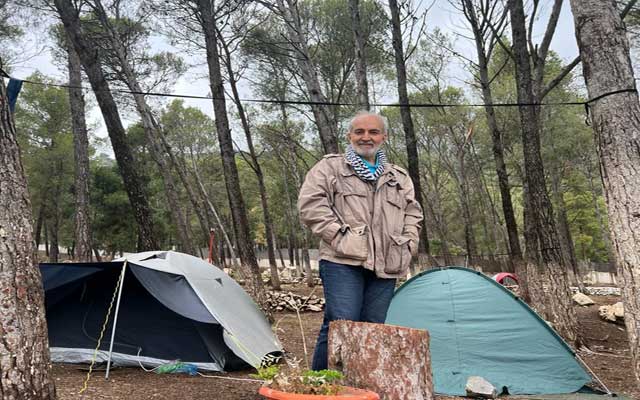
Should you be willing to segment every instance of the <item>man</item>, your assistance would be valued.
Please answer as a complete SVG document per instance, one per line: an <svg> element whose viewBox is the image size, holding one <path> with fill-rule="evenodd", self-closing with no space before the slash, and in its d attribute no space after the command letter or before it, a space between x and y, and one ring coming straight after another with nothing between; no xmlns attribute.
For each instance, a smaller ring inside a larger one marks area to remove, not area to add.
<svg viewBox="0 0 640 400"><path fill-rule="evenodd" d="M323 282L326 301L324 319L316 345L312 368L318 370L327 368L327 340L329 321L341 319L380 323L384 322L394 289L396 278L404 276L408 269L411 257L417 253L422 211L415 198L413 185L406 171L395 165L388 163L381 147L387 139L387 120L380 115L368 112L360 112L351 121L347 135L349 145L344 155L328 154L310 170L301 189L298 202L301 221L320 237L320 276Z"/></svg>

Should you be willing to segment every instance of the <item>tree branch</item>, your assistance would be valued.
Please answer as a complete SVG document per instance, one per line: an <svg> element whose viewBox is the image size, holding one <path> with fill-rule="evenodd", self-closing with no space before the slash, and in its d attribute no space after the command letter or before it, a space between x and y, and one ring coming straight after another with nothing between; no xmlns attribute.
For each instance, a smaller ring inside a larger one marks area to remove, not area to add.
<svg viewBox="0 0 640 400"><path fill-rule="evenodd" d="M562 81L581 61L580 55L579 55L560 71L558 75L549 82L540 93L538 101L542 101L546 95ZM637 2L637 0L631 0L625 7L619 16L624 20L632 8Z"/></svg>

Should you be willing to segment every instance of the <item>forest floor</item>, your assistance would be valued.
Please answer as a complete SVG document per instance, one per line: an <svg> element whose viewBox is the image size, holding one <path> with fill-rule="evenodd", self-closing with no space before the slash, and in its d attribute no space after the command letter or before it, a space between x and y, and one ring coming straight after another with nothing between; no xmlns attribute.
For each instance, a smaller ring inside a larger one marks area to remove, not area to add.
<svg viewBox="0 0 640 400"><path fill-rule="evenodd" d="M143 371L138 368L120 368L112 370L109 381L104 380L104 370L93 373L87 389L83 395L78 395L87 373L87 366L67 365L55 364L53 370L58 396L60 400L69 399L183 399L258 400L262 398L256 393L261 383L224 378L251 379L250 374L256 371L245 371L222 374L209 374L223 378L215 378L174 374L160 375ZM581 352L581 357L612 392L625 395L632 399L640 399L640 387L634 380L626 335L623 325L605 322L598 317L598 306L617 303L621 299L615 296L590 296L597 304L587 307L579 307L577 311L582 331L592 352ZM295 312L277 312L275 316L278 336L290 356L305 360L305 344L310 358L311 356L316 336L322 321L322 312L306 312L301 314L302 327L304 332L304 341L298 319ZM313 290L313 294L322 295L321 287L310 289L301 284L283 285L283 290L307 296ZM437 400L461 399L456 397L438 396Z"/></svg>

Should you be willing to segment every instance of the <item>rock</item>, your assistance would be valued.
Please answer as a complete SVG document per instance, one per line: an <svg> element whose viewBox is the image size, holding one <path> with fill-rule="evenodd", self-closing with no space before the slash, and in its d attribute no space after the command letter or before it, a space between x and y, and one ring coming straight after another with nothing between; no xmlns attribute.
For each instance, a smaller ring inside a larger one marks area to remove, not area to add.
<svg viewBox="0 0 640 400"><path fill-rule="evenodd" d="M607 321L613 322L617 322L624 319L624 308L622 302L618 302L613 305L608 305L599 307L599 314L601 318Z"/></svg>
<svg viewBox="0 0 640 400"><path fill-rule="evenodd" d="M604 296L621 296L621 289L617 287L599 286L586 286L585 289L585 294L589 295ZM571 287L571 289L574 293L579 292L579 288L575 287Z"/></svg>
<svg viewBox="0 0 640 400"><path fill-rule="evenodd" d="M578 304L582 306L586 306L595 304L593 300L586 295L582 293L578 292L579 293L574 294L572 298Z"/></svg>
<svg viewBox="0 0 640 400"><path fill-rule="evenodd" d="M269 291L267 294L267 303L272 310L279 311L287 310L290 311L297 311L301 312L308 311L319 312L323 310L324 303L325 303L323 298L319 298L315 295L309 296L303 296L288 292Z"/></svg>
<svg viewBox="0 0 640 400"><path fill-rule="evenodd" d="M624 319L624 307L622 302L617 302L612 306L614 315L618 318Z"/></svg>
<svg viewBox="0 0 640 400"><path fill-rule="evenodd" d="M476 398L482 398L495 399L497 396L497 391L495 387L490 383L483 378L479 376L470 376L467 380L465 387L466 396Z"/></svg>
<svg viewBox="0 0 640 400"><path fill-rule="evenodd" d="M379 394L381 399L406 400L434 400L434 392L429 347L429 333L424 330L388 325L340 320L330 322L328 342L328 360L329 368L341 370L345 376L346 383L352 386L370 390Z"/></svg>

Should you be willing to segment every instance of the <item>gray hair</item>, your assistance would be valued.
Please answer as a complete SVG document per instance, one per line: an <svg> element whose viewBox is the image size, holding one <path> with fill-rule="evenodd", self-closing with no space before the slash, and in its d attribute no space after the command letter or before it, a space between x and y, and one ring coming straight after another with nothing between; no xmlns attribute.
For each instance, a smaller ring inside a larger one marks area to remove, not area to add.
<svg viewBox="0 0 640 400"><path fill-rule="evenodd" d="M364 116L373 116L377 117L382 121L383 125L383 133L388 134L389 129L389 125L388 120L386 117L374 112L369 111L365 110L361 110L356 113L350 120L348 126L348 132L352 132L354 121L358 118Z"/></svg>

